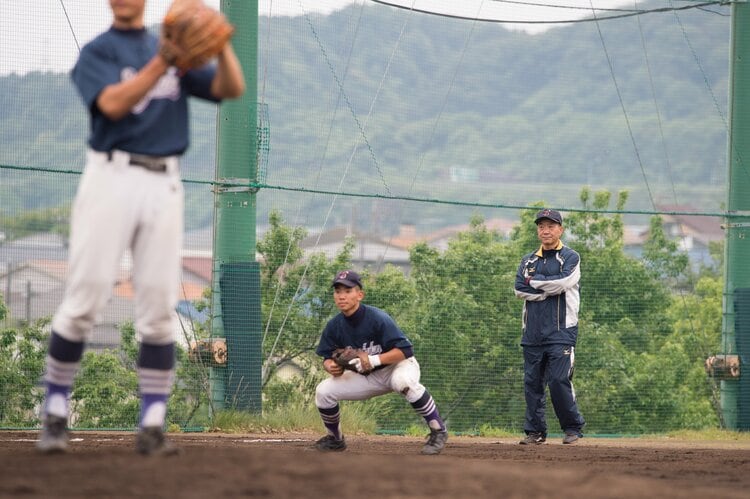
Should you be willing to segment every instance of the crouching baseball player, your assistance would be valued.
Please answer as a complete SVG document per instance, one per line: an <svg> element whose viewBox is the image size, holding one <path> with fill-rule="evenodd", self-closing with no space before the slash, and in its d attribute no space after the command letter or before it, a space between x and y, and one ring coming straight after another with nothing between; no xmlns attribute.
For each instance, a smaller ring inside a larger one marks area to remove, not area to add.
<svg viewBox="0 0 750 499"><path fill-rule="evenodd" d="M420 453L428 455L439 454L444 448L448 435L445 425L439 414L435 401L420 381L420 366L413 354L412 344L390 316L385 312L375 307L362 304L364 293L360 276L352 270L345 270L336 274L332 284L335 304L341 312L329 321L323 331L316 353L324 358L323 366L331 376L320 383L316 390L316 404L328 434L315 442L319 451L342 451L347 448L340 422L340 400L363 400L393 392L401 394L428 425L430 433Z"/></svg>

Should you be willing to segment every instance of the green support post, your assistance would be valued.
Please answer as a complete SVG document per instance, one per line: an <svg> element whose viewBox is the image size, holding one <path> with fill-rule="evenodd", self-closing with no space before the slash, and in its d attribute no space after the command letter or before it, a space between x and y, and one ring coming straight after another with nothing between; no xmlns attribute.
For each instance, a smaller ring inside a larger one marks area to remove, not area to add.
<svg viewBox="0 0 750 499"><path fill-rule="evenodd" d="M743 1L735 1L731 7L729 116L727 213L732 216L726 220L725 277L725 288L723 304L722 345L725 354L740 356L740 377L735 379L725 379L721 381L721 405L724 424L729 429L750 431L750 263L750 178L750 92L750 7Z"/></svg>
<svg viewBox="0 0 750 499"><path fill-rule="evenodd" d="M221 10L236 29L232 42L243 69L246 83L246 91L241 98L221 102L217 120L217 147L213 257L211 334L213 338L226 338L227 362L224 366L211 368L210 387L213 410L224 409L246 410L261 412L261 349L260 270L256 258L256 192L248 186L256 180L258 171L257 108L257 74L258 0L221 0Z"/></svg>

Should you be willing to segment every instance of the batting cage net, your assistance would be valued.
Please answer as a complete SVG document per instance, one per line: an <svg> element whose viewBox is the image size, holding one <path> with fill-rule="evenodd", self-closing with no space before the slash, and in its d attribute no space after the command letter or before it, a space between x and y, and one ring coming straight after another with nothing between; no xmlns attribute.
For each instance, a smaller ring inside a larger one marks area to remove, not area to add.
<svg viewBox="0 0 750 499"><path fill-rule="evenodd" d="M565 244L580 253L580 307L573 384L587 434L638 434L712 428L734 428L748 416L734 409L750 400L728 403L722 390L740 382L735 336L747 338L742 292L735 293L730 324L723 324L726 212L730 6L716 2L639 2L616 9L547 8L515 2L470 2L474 11L453 12L447 2L349 1L260 2L257 26L232 18L240 34L254 28L258 47L236 47L257 54L252 95L243 96L248 126L225 126L218 104L190 101L190 146L180 165L185 193L185 227L179 304L176 309L177 371L167 417L172 430L232 428L324 431L315 403L316 384L328 376L315 350L326 323L337 313L330 284L337 271L353 268L362 275L366 303L388 312L413 344L422 380L452 432L522 431L525 414L522 305L513 290L522 257L540 248L534 217L541 206L562 212ZM65 291L71 208L85 160L89 116L68 75L81 47L111 23L107 2L4 2L0 10L0 110L0 428L38 428L50 323ZM70 398L70 427L82 429L133 429L138 416L137 353L132 256L125 252L109 297L89 339ZM421 432L424 422L400 393L341 403L344 431ZM243 175L223 176L216 151L223 136L233 136L229 151L252 143L254 153ZM156 31L169 2L147 0L146 24ZM241 223L227 225L227 210L243 207ZM559 431L550 400L546 401L549 432Z"/></svg>

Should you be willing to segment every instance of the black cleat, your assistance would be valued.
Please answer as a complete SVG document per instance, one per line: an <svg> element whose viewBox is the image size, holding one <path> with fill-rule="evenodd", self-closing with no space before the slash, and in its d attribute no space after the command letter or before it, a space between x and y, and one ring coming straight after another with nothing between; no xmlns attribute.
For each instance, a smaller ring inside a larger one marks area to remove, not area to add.
<svg viewBox="0 0 750 499"><path fill-rule="evenodd" d="M62 453L66 452L68 448L69 434L67 428L67 418L47 414L44 419L43 425L39 439L36 445L39 452L47 454Z"/></svg>
<svg viewBox="0 0 750 499"><path fill-rule="evenodd" d="M339 440L332 435L329 434L316 441L315 447L320 451L327 452L344 451L347 447L345 440L343 437Z"/></svg>
<svg viewBox="0 0 750 499"><path fill-rule="evenodd" d="M546 442L546 435L542 433L538 432L530 432L524 439L519 442L519 444L524 445L535 445L542 444Z"/></svg>
<svg viewBox="0 0 750 499"><path fill-rule="evenodd" d="M145 427L138 430L136 438L136 451L143 455L149 455L172 456L180 453L180 449L171 444L165 437L161 427Z"/></svg>
<svg viewBox="0 0 750 499"><path fill-rule="evenodd" d="M447 430L439 430L431 429L430 433L425 444L422 449L421 454L428 455L437 455L442 451L448 438L448 434Z"/></svg>

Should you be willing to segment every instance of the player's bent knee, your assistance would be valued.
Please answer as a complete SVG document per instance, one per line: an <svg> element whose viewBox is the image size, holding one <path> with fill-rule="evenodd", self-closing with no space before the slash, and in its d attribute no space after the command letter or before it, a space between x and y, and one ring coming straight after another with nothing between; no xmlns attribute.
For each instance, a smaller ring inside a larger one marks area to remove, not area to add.
<svg viewBox="0 0 750 499"><path fill-rule="evenodd" d="M404 396L408 399L412 399L417 400L425 392L425 387L418 381L409 376L394 376L391 381L391 386L394 392L398 393Z"/></svg>
<svg viewBox="0 0 750 499"><path fill-rule="evenodd" d="M334 378L327 378L317 385L315 398L317 407L322 408L329 408L334 406L337 402L333 389L333 382Z"/></svg>

